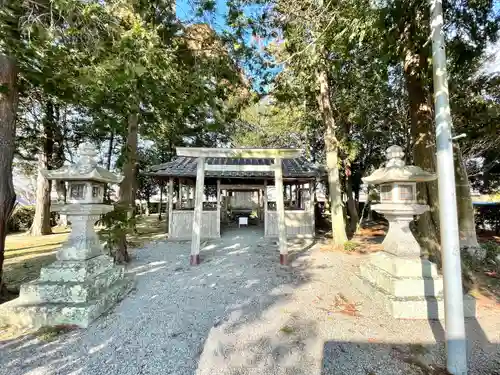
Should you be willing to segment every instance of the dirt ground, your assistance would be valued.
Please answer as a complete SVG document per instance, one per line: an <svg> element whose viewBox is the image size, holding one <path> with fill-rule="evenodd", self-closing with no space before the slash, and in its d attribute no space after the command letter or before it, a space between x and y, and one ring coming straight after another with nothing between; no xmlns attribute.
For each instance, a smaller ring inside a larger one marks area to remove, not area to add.
<svg viewBox="0 0 500 375"><path fill-rule="evenodd" d="M12 291L10 298L16 297L21 284L28 282L37 278L42 267L46 266L54 261L56 252L66 240L71 228L53 227L53 234L42 236L31 236L26 233L17 233L8 235L6 239L6 246L4 266L4 279L9 291ZM146 243L152 240L165 237L165 221L158 221L158 215L142 216L137 225L137 232L128 237L129 246L133 249L142 247ZM95 229L99 232L100 228Z"/></svg>

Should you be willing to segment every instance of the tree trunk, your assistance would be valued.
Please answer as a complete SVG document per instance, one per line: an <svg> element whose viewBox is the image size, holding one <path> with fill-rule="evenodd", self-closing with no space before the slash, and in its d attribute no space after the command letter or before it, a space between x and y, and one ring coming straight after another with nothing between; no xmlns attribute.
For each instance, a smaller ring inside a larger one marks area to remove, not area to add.
<svg viewBox="0 0 500 375"><path fill-rule="evenodd" d="M48 168L48 161L45 152L40 152L38 156L38 169L36 193L35 213L32 225L30 229L30 235L33 236L47 235L52 233L50 222L50 199L51 183L42 175L41 170Z"/></svg>
<svg viewBox="0 0 500 375"><path fill-rule="evenodd" d="M360 208L359 201L360 185L361 184L356 184L353 188L352 184L353 185L351 182L351 188L353 189L354 201L356 212L360 213L359 212Z"/></svg>
<svg viewBox="0 0 500 375"><path fill-rule="evenodd" d="M12 172L12 167L15 148L15 125L18 100L17 77L17 70L14 62L6 56L0 54L0 161L0 261L0 296L6 291L3 279L3 269L5 245L5 240L7 232L7 223L14 209L16 197L13 183Z"/></svg>
<svg viewBox="0 0 500 375"><path fill-rule="evenodd" d="M455 168L456 194L457 198L458 219L459 223L460 245L463 250L467 250L472 255L478 256L479 258L483 258L482 250L478 242L476 234L476 229L474 217L474 212L471 195L470 186L467 173L461 151L457 144L454 146Z"/></svg>
<svg viewBox="0 0 500 375"><path fill-rule="evenodd" d="M111 164L113 151L114 145L114 131L111 131L109 141L108 149L107 154L106 169L109 170L111 169Z"/></svg>
<svg viewBox="0 0 500 375"><path fill-rule="evenodd" d="M64 181L55 181L54 183L58 198L58 202L62 203L66 203L66 186ZM67 215L65 215L61 214L59 218L58 225L64 227L68 225L67 219Z"/></svg>
<svg viewBox="0 0 500 375"><path fill-rule="evenodd" d="M146 200L146 207L145 214L148 216L150 216L150 199L149 196Z"/></svg>
<svg viewBox="0 0 500 375"><path fill-rule="evenodd" d="M324 135L326 154L326 162L328 174L328 178L331 218L332 230L332 240L334 245L343 245L347 240L341 195L341 191L338 162L338 140L335 133L337 129L330 102L330 89L327 74L325 70L317 71L317 78L319 85L320 91L317 98L319 109L325 126Z"/></svg>
<svg viewBox="0 0 500 375"><path fill-rule="evenodd" d="M41 172L42 169L50 169L54 148L55 129L54 106L50 99L46 101L45 116L43 122L43 129L42 146L39 152L38 159L38 170L35 207L35 213L32 226L30 230L30 235L37 236L51 234L50 211L50 204L51 182L44 177Z"/></svg>
<svg viewBox="0 0 500 375"><path fill-rule="evenodd" d="M351 235L355 233L357 229L357 226L359 221L359 217L358 212L353 194L352 187L352 176L348 176L346 180L347 207L348 213L350 217L349 224L349 230Z"/></svg>
<svg viewBox="0 0 500 375"><path fill-rule="evenodd" d="M410 106L411 130L413 142L413 154L414 164L429 172L436 172L436 151L431 93L425 81L428 74L428 56L425 52L415 53L408 49L405 56L404 71ZM437 181L418 184L418 201L423 204L429 204L430 210L419 217L416 224L416 235L424 254L440 265L441 263L439 236L439 209Z"/></svg>
<svg viewBox="0 0 500 375"><path fill-rule="evenodd" d="M60 110L59 106L56 106L56 114L57 120L53 129L54 131L54 150L53 155L52 162L50 167L55 169L60 168L64 165L65 159L65 146L64 139L63 130L60 125L59 118L60 120ZM66 186L65 181L55 181L55 187L58 197L58 201L66 204ZM62 227L68 227L68 222L67 215L60 214L59 218L58 225Z"/></svg>
<svg viewBox="0 0 500 375"><path fill-rule="evenodd" d="M111 170L111 164L113 151L115 134L114 135L114 131L111 131L109 140L108 151L107 150L106 168L107 170ZM111 190L107 183L106 185L105 183L104 190L104 203L109 204L111 204Z"/></svg>
<svg viewBox="0 0 500 375"><path fill-rule="evenodd" d="M128 129L125 151L125 161L123 169L124 178L120 185L119 198L119 207L127 211L127 216L130 220L134 214L134 188L135 184L137 152L138 130L138 113L129 114L128 123ZM130 259L128 252L126 238L126 233L122 233L118 242L118 248L115 254L115 261L118 263L127 263Z"/></svg>

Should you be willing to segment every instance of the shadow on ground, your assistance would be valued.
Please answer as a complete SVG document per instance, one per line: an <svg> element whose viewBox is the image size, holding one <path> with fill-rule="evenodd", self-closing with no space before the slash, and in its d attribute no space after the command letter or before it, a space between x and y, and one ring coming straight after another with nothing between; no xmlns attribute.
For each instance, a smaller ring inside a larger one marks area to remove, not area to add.
<svg viewBox="0 0 500 375"><path fill-rule="evenodd" d="M375 375L390 374L443 375L450 374L446 369L446 353L443 341L433 345L409 343L386 343L342 341L326 341L323 347L322 366L320 375L361 374ZM468 374L500 375L499 361L491 357L500 350L500 345L486 342L475 341L469 336L468 357ZM467 325L469 335L471 330L478 322L474 319L470 319ZM477 333L472 333L473 337Z"/></svg>
<svg viewBox="0 0 500 375"><path fill-rule="evenodd" d="M325 375L338 374L385 375L400 374L442 374L445 365L443 328L435 321L429 323L438 344L410 344L411 337L403 328L415 325L411 322L396 323L391 327L381 327L391 320L377 319L375 306L366 306L367 313L373 309L374 318L335 312L314 304L313 298L328 303L312 288L314 284L331 297L340 290L348 289L349 279L344 276L352 270L343 262L354 257L315 251L315 259L306 245L291 245L293 264L289 267L280 266L278 248L274 242L266 240L256 228L227 231L223 239L204 243L201 254L202 264L196 267L189 266L190 243L162 241L147 246L136 253L136 258L127 271L137 279L137 286L125 300L85 330L76 330L60 335L26 335L17 339L0 341L0 368L10 375L125 374L226 375L263 374ZM497 375L499 346L495 343L490 343L476 319L467 322L469 344L470 374ZM369 331L376 325L381 331L379 337ZM392 336L382 342L388 331ZM321 272L327 279L317 279ZM398 335L402 340L392 340Z"/></svg>
<svg viewBox="0 0 500 375"><path fill-rule="evenodd" d="M263 238L260 231L242 229L229 233L221 240L206 243L201 253L202 264L196 267L188 266L190 242L179 243L164 241L153 243L136 252L136 258L128 269L129 274L137 278L137 286L125 300L85 330L77 329L61 335L26 335L19 338L0 342L0 368L10 375L29 374L98 374L104 371L109 374L195 374L206 339L211 329L238 317L234 322L233 329L261 318L261 313L273 305L290 298L294 287L309 282L307 261L295 267L284 267L279 265L279 252L276 246ZM299 245L296 252L303 250Z"/></svg>

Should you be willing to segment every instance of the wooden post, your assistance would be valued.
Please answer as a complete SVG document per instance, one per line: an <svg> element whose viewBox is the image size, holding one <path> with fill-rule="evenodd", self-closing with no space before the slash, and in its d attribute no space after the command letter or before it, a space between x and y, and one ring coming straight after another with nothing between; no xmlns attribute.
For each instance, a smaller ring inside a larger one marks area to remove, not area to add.
<svg viewBox="0 0 500 375"><path fill-rule="evenodd" d="M182 208L181 205L181 194L180 189L181 185L181 181L182 180L178 179L178 183L176 188L175 190L176 204L175 206L177 210L180 210Z"/></svg>
<svg viewBox="0 0 500 375"><path fill-rule="evenodd" d="M195 203L193 219L193 227L191 248L190 265L198 265L200 262L200 246L201 238L203 198L204 194L204 178L205 158L200 156L197 160L197 170L195 192Z"/></svg>
<svg viewBox="0 0 500 375"><path fill-rule="evenodd" d="M309 183L309 206L308 208L311 215L312 225L312 234L314 238L315 236L315 211L314 192L315 181L310 179Z"/></svg>
<svg viewBox="0 0 500 375"><path fill-rule="evenodd" d="M186 207L183 203L184 194L186 186L184 184L185 181L179 179L179 191L178 198L179 206L178 204L179 209L185 209Z"/></svg>
<svg viewBox="0 0 500 375"><path fill-rule="evenodd" d="M168 235L170 239L172 237L173 219L172 221L173 215L173 179L174 178L170 177L168 183ZM161 201L160 203L160 211L161 209Z"/></svg>
<svg viewBox="0 0 500 375"><path fill-rule="evenodd" d="M160 222L162 220L161 205L163 197L164 186L163 182L164 181L160 182L160 208L158 212L159 212L159 216L158 218ZM166 230L168 233L168 217L167 215L166 220Z"/></svg>
<svg viewBox="0 0 500 375"><path fill-rule="evenodd" d="M268 204L267 185L267 180L264 180L263 200L264 210L264 231L265 237L267 234L267 216Z"/></svg>
<svg viewBox="0 0 500 375"><path fill-rule="evenodd" d="M301 185L299 184L295 184L295 207L299 209L301 208L300 205L300 189Z"/></svg>
<svg viewBox="0 0 500 375"><path fill-rule="evenodd" d="M192 185L188 185L187 188L187 208L191 209L192 207L193 209L193 202L191 198L191 195L193 195L193 187Z"/></svg>
<svg viewBox="0 0 500 375"><path fill-rule="evenodd" d="M286 231L285 213L284 204L283 176L282 165L282 158L275 158L275 176L276 198L277 213L278 217L279 237L280 264L286 265L288 261L287 236Z"/></svg>
<svg viewBox="0 0 500 375"><path fill-rule="evenodd" d="M261 212L262 214L261 205L261 189L257 190L257 203L258 201L257 210L257 216L260 222L261 218Z"/></svg>
<svg viewBox="0 0 500 375"><path fill-rule="evenodd" d="M303 185L302 183L297 186L297 205L299 209L305 209L305 207L303 207L303 193L304 183Z"/></svg>
<svg viewBox="0 0 500 375"><path fill-rule="evenodd" d="M219 238L221 235L221 196L220 183L220 179L218 179L217 182L217 195L216 193L217 199L217 234Z"/></svg>

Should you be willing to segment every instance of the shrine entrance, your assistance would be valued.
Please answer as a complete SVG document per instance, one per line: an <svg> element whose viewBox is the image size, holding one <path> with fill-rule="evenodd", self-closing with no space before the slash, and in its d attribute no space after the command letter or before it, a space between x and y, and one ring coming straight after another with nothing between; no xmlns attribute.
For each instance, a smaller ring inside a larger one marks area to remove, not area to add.
<svg viewBox="0 0 500 375"><path fill-rule="evenodd" d="M199 264L200 241L204 239L219 238L226 228L261 228L265 236L278 238L280 246L280 263L286 264L288 253L286 243L287 238L294 237L308 238L314 236L314 209L311 197L315 179L319 176L319 172L307 163L306 159L301 156L301 150L293 149L244 149L182 148L178 147L177 158L170 162L152 167L148 174L167 184L168 210L168 223L167 232L170 239L191 240L191 265Z"/></svg>

